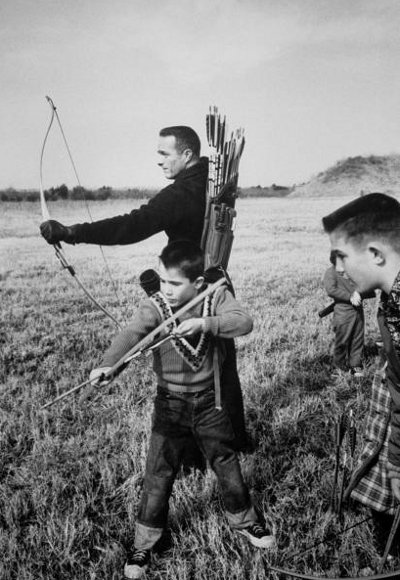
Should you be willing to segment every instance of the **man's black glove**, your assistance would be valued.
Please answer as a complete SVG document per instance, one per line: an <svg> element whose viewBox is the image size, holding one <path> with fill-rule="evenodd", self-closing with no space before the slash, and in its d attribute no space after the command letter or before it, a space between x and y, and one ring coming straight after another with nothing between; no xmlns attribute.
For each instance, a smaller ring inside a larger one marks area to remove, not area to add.
<svg viewBox="0 0 400 580"><path fill-rule="evenodd" d="M40 230L41 234L49 244L55 244L63 241L70 244L74 244L75 243L73 227L68 227L54 220L49 220L44 222L40 226Z"/></svg>

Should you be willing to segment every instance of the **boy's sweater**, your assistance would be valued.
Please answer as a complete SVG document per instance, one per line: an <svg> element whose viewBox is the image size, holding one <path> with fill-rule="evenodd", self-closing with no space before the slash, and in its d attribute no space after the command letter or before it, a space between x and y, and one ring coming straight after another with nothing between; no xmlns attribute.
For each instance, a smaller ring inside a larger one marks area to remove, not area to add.
<svg viewBox="0 0 400 580"><path fill-rule="evenodd" d="M211 296L207 297L204 301L182 315L182 317L171 324L170 331L184 320L191 318L205 317L205 331L193 337L174 337L161 345L153 354L153 367L158 379L158 384L167 388L187 387L188 392L201 390L213 384L214 379L213 366L213 337L232 338L249 333L253 326L253 321L236 300L226 287L221 287ZM160 292L141 303L131 323L118 334L105 354L99 366L104 367L111 367L134 346L173 313L164 296Z"/></svg>

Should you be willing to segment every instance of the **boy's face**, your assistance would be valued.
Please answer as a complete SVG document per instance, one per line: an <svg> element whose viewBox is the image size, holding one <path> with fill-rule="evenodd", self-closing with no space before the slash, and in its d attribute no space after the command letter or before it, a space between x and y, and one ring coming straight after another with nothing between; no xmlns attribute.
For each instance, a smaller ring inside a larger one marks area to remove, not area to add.
<svg viewBox="0 0 400 580"><path fill-rule="evenodd" d="M351 239L347 239L341 234L333 232L330 235L331 249L336 255L336 267L337 271L343 270L355 283L359 292L365 292L379 288L377 277L378 272L373 253L367 244L360 246L352 242Z"/></svg>
<svg viewBox="0 0 400 580"><path fill-rule="evenodd" d="M160 260L159 266L160 286L161 291L164 295L172 308L178 308L189 301L197 295L204 281L203 277L198 278L192 282L186 277L184 275L179 268L165 268Z"/></svg>

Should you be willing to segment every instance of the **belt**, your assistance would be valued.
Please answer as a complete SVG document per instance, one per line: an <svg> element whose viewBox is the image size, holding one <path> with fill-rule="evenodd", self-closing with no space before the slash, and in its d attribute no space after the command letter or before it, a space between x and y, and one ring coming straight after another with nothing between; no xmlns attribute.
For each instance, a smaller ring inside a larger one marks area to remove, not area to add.
<svg viewBox="0 0 400 580"><path fill-rule="evenodd" d="M207 385L198 385L192 386L178 385L166 384L164 385L158 385L158 389L165 392L165 391L169 392L185 394L189 394L202 392L210 388L213 384Z"/></svg>

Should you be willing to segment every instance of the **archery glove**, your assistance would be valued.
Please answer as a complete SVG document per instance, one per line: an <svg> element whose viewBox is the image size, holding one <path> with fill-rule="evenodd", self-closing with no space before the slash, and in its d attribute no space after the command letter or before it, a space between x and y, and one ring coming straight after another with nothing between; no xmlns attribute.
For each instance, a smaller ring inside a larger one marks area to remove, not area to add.
<svg viewBox="0 0 400 580"><path fill-rule="evenodd" d="M43 222L40 226L40 230L41 234L49 244L56 244L62 241L71 244L75 244L75 239L73 225L72 227L68 227L54 220L50 220Z"/></svg>

